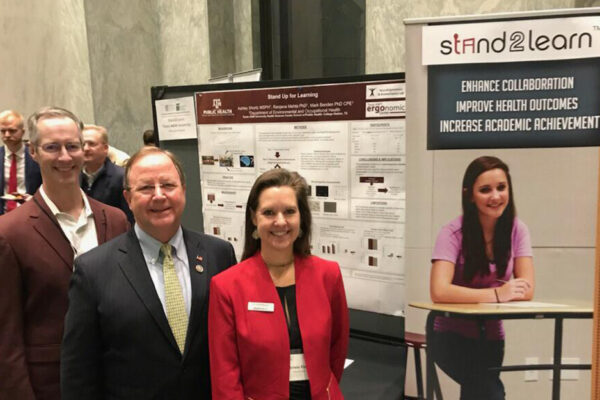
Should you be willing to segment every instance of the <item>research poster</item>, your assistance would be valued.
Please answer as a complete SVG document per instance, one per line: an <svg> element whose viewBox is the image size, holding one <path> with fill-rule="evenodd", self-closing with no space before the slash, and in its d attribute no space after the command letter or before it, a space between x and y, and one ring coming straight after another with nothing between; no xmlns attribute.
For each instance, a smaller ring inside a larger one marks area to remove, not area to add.
<svg viewBox="0 0 600 400"><path fill-rule="evenodd" d="M554 18L430 26L423 27L423 65L427 65L428 79L428 149L547 147L600 146L600 16L582 17Z"/></svg>
<svg viewBox="0 0 600 400"><path fill-rule="evenodd" d="M404 251L405 197L405 85L403 81L395 80L222 91L196 93L197 131L205 232L218 236L232 243L239 259L243 250L246 200L254 179L270 168L284 168L297 171L307 180L313 221L311 244L313 254L340 263L350 308L403 316L404 302Z"/></svg>

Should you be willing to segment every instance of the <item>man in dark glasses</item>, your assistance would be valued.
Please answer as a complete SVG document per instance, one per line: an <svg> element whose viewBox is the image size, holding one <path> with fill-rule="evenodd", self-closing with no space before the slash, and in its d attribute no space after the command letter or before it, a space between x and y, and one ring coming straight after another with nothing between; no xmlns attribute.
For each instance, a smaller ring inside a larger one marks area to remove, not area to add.
<svg viewBox="0 0 600 400"><path fill-rule="evenodd" d="M81 122L72 112L61 108L46 107L33 114L28 121L31 157L39 164L43 182L30 201L0 217L0 360L0 399L60 399L60 347L68 301L68 286L72 274L74 258L126 231L129 226L124 213L120 210L88 198L79 187L79 177L84 160Z"/></svg>

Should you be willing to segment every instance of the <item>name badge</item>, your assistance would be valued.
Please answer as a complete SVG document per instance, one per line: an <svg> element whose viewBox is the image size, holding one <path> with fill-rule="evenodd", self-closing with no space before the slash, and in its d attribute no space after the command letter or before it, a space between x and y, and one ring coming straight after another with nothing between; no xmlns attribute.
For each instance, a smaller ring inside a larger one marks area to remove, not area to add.
<svg viewBox="0 0 600 400"><path fill-rule="evenodd" d="M274 303L254 302L248 302L248 310L251 311L270 312L274 312Z"/></svg>
<svg viewBox="0 0 600 400"><path fill-rule="evenodd" d="M290 372L289 381L304 381L308 380L308 378L305 361L303 353L299 353L295 354L290 354Z"/></svg>

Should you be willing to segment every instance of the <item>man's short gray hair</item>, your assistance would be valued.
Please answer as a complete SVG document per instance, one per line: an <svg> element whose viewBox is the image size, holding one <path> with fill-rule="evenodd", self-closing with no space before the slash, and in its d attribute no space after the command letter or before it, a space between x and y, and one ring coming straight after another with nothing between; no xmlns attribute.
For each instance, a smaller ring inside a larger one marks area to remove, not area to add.
<svg viewBox="0 0 600 400"><path fill-rule="evenodd" d="M185 187L186 184L185 179L185 174L183 170L183 166L177 157L171 152L167 150L152 146L145 146L130 157L127 161L125 165L124 177L123 184L123 189L128 191L132 190L129 184L129 175L131 170L135 163L144 157L151 154L162 154L166 156L171 160L177 171L179 176L181 185Z"/></svg>
<svg viewBox="0 0 600 400"><path fill-rule="evenodd" d="M78 129L81 143L83 141L82 132L83 128L83 124L79 118L72 112L66 109L54 106L46 106L33 113L28 119L28 126L30 141L33 145L37 146L39 141L39 134L37 125L41 120L55 118L69 118L74 122Z"/></svg>

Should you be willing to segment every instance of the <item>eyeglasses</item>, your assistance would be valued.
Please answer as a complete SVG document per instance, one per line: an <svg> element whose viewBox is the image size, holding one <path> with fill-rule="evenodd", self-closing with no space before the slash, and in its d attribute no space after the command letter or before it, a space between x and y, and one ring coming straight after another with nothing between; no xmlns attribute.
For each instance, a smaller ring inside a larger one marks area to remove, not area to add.
<svg viewBox="0 0 600 400"><path fill-rule="evenodd" d="M46 143L42 145L38 146L46 153L55 154L60 152L63 146L69 154L77 153L82 150L82 144L79 142L72 142L64 144L56 143Z"/></svg>
<svg viewBox="0 0 600 400"><path fill-rule="evenodd" d="M10 128L0 128L0 133L3 134L8 133L12 135L20 131L22 129Z"/></svg>
<svg viewBox="0 0 600 400"><path fill-rule="evenodd" d="M161 193L169 193L175 190L179 185L171 182L165 183L149 184L141 185L133 188L129 188L126 190L134 191L144 195L152 195L156 193L156 188L159 186Z"/></svg>

